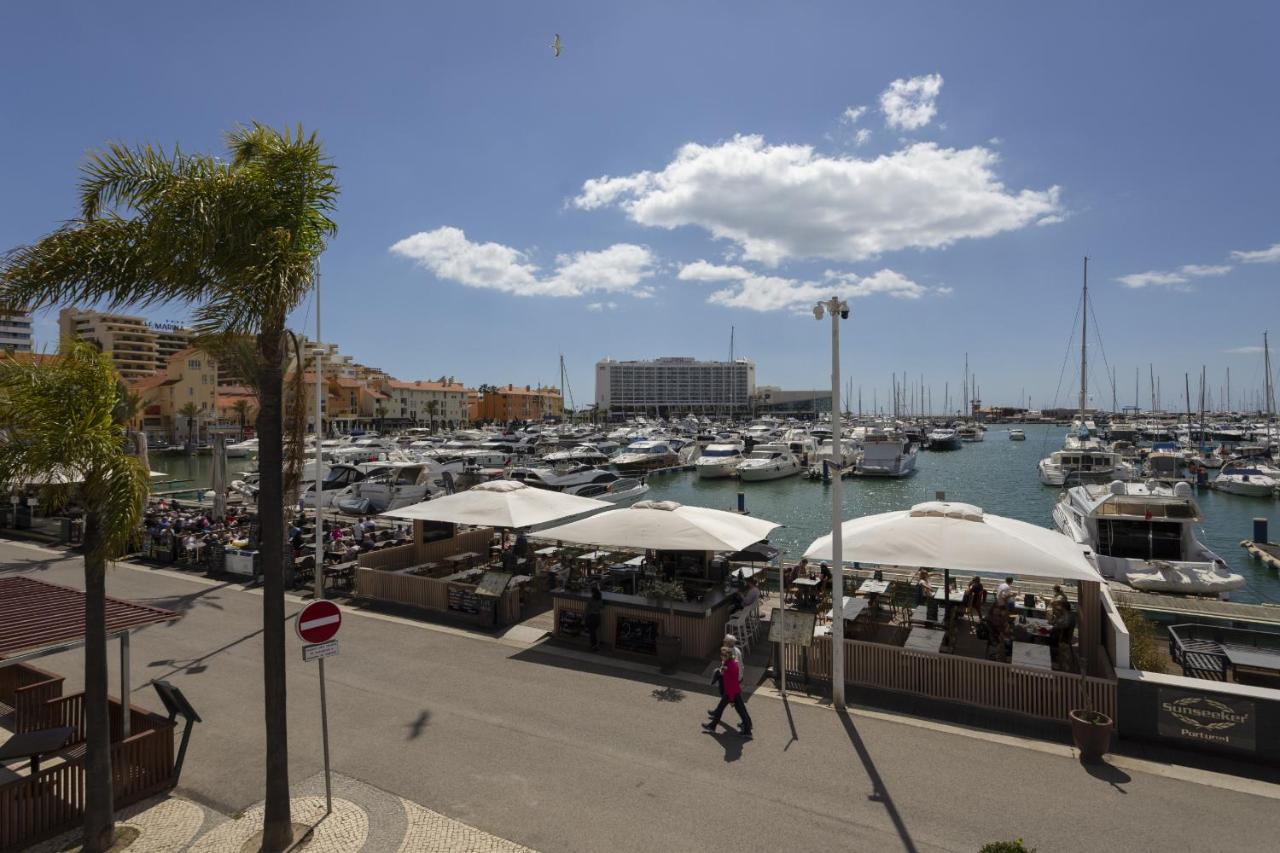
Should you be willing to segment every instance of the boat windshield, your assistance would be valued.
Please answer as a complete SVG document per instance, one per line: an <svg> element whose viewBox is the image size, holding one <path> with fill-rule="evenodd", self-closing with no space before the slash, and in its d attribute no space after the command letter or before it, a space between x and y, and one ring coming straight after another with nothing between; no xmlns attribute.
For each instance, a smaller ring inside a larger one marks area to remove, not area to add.
<svg viewBox="0 0 1280 853"><path fill-rule="evenodd" d="M765 451L753 451L748 458L766 460L780 457L781 454L777 452Z"/></svg>
<svg viewBox="0 0 1280 853"><path fill-rule="evenodd" d="M702 452L702 458L715 457L730 457L739 455L738 450L731 448L709 448Z"/></svg>

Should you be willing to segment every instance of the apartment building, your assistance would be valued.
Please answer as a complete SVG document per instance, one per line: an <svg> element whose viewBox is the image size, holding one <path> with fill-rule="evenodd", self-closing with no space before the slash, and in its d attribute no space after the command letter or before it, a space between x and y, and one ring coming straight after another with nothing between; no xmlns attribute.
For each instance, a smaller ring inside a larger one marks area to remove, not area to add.
<svg viewBox="0 0 1280 853"><path fill-rule="evenodd" d="M381 389L388 398L387 407L387 419L402 425L433 425L446 428L455 428L470 421L467 389L460 383L422 381L410 382L388 378L381 383Z"/></svg>
<svg viewBox="0 0 1280 853"><path fill-rule="evenodd" d="M139 427L151 438L177 443L200 442L207 439L208 428L218 422L217 393L217 363L209 354L193 347L172 354L167 360L163 371L128 381L129 388L142 397L143 404Z"/></svg>
<svg viewBox="0 0 1280 853"><path fill-rule="evenodd" d="M61 338L73 338L92 342L110 357L118 373L127 381L152 375L167 369L173 357L189 348L194 334L190 330L171 323L151 323L142 317L108 313L71 307L62 309L59 314L59 330Z"/></svg>
<svg viewBox="0 0 1280 853"><path fill-rule="evenodd" d="M653 413L663 415L712 412L745 414L750 411L755 388L755 364L743 357L732 361L702 361L685 357L664 357L651 360L619 361L604 359L596 364L595 398L599 411L622 413Z"/></svg>
<svg viewBox="0 0 1280 853"><path fill-rule="evenodd" d="M33 352L32 324L32 315L28 312L0 312L0 350L11 352Z"/></svg>
<svg viewBox="0 0 1280 853"><path fill-rule="evenodd" d="M558 388L537 388L510 385L502 387L486 387L476 410L478 419L496 422L525 421L539 420L549 417L561 417L563 413L563 402L561 392Z"/></svg>

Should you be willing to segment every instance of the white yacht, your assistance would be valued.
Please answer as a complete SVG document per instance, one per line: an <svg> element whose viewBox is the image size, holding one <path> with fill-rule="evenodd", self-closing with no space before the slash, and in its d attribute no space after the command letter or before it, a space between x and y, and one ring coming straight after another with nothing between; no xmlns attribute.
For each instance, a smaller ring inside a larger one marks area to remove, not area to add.
<svg viewBox="0 0 1280 853"><path fill-rule="evenodd" d="M1062 450L1053 452L1050 456L1040 460L1038 464L1038 477L1044 485L1056 487L1071 484L1105 483L1114 480L1127 481L1133 479L1135 468L1115 451L1087 450Z"/></svg>
<svg viewBox="0 0 1280 853"><path fill-rule="evenodd" d="M1012 441L1026 441L1026 436L1024 430L1020 428L1011 428L1009 431L1009 439Z"/></svg>
<svg viewBox="0 0 1280 853"><path fill-rule="evenodd" d="M1195 478L1189 473L1188 460L1184 452L1176 447L1162 447L1152 450L1148 455L1146 461L1146 477L1163 482L1192 482Z"/></svg>
<svg viewBox="0 0 1280 853"><path fill-rule="evenodd" d="M638 479L629 477L618 477L609 483L592 483L564 489L566 493L613 503L622 503L637 499L647 493L650 489L649 485Z"/></svg>
<svg viewBox="0 0 1280 853"><path fill-rule="evenodd" d="M1173 487L1115 481L1109 484L1076 486L1065 491L1052 511L1057 530L1089 549L1089 558L1102 575L1143 591L1191 594L1222 594L1245 586L1244 577L1229 570L1224 561L1195 536L1194 524L1203 520L1189 485L1177 482Z"/></svg>
<svg viewBox="0 0 1280 853"><path fill-rule="evenodd" d="M1280 486L1280 480L1273 469L1258 464L1253 460L1244 459L1225 462L1212 483L1214 489L1231 494L1254 497L1273 497Z"/></svg>
<svg viewBox="0 0 1280 853"><path fill-rule="evenodd" d="M336 464L329 467L320 485L320 495L319 502L322 509L327 509L333 506L334 500L349 486L364 479L365 473L357 467L349 464ZM301 497L305 508L315 508L317 501L315 483L311 483L303 492Z"/></svg>
<svg viewBox="0 0 1280 853"><path fill-rule="evenodd" d="M761 481L779 479L799 474L802 468L800 461L785 444L759 444L737 465L737 474L742 481Z"/></svg>
<svg viewBox="0 0 1280 853"><path fill-rule="evenodd" d="M985 434L985 430L980 424L974 423L968 423L961 426L956 430L962 442L980 442L984 440Z"/></svg>
<svg viewBox="0 0 1280 853"><path fill-rule="evenodd" d="M363 478L349 485L332 499L332 505L344 512L357 515L380 513L421 502L432 494L435 479L441 474L439 467L428 462L416 463L399 462L372 466Z"/></svg>
<svg viewBox="0 0 1280 853"><path fill-rule="evenodd" d="M960 450L962 443L961 438L957 430L949 427L939 427L931 430L925 435L928 443L928 449L938 451Z"/></svg>
<svg viewBox="0 0 1280 853"><path fill-rule="evenodd" d="M232 443L225 445L224 450L227 458L245 458L257 454L259 442L257 436L244 441Z"/></svg>
<svg viewBox="0 0 1280 853"><path fill-rule="evenodd" d="M694 464L698 477L707 479L731 477L735 474L738 465L744 457L742 444L737 442L723 443L710 443L704 448Z"/></svg>
<svg viewBox="0 0 1280 853"><path fill-rule="evenodd" d="M620 476L614 472L585 465L580 465L570 468L553 469L534 467L519 467L511 470L510 478L538 488L618 503L640 497L649 490L649 486L639 479Z"/></svg>
<svg viewBox="0 0 1280 853"><path fill-rule="evenodd" d="M856 476L872 476L901 477L910 475L915 472L917 457L917 449L900 433L895 430L872 429L867 431L862 442L862 453L853 471Z"/></svg>
<svg viewBox="0 0 1280 853"><path fill-rule="evenodd" d="M679 456L667 441L648 440L634 441L612 458L611 463L619 472L637 472L669 467L679 464Z"/></svg>
<svg viewBox="0 0 1280 853"><path fill-rule="evenodd" d="M846 438L841 441L840 452L836 452L833 440L828 439L819 445L814 455L814 464L819 468L824 461L831 463L842 470L852 468L856 463L860 453L857 442Z"/></svg>

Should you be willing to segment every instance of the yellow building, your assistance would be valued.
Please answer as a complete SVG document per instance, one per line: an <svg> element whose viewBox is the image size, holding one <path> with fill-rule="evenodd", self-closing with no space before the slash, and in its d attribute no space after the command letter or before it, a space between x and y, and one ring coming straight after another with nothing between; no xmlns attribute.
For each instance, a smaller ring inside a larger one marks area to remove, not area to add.
<svg viewBox="0 0 1280 853"><path fill-rule="evenodd" d="M130 381L129 388L143 398L141 424L136 425L150 436L175 443L191 441L198 444L207 439L208 428L217 423L217 363L209 354L193 347L172 353L162 372Z"/></svg>
<svg viewBox="0 0 1280 853"><path fill-rule="evenodd" d="M564 413L561 392L556 388L536 388L510 385L496 388L485 388L478 407L478 419L499 422L540 420L549 417L560 417Z"/></svg>

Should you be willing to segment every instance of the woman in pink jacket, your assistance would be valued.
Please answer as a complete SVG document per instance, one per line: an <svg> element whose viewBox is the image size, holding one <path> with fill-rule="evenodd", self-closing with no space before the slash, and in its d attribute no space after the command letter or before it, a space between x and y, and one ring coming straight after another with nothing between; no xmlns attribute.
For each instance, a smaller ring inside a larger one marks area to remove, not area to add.
<svg viewBox="0 0 1280 853"><path fill-rule="evenodd" d="M710 720L702 726L705 731L713 733L717 730L722 715L727 706L732 703L741 721L739 732L741 736L748 738L752 737L752 722L747 712L742 695L740 669L731 649L726 646L721 649L722 696L716 708L709 712Z"/></svg>

